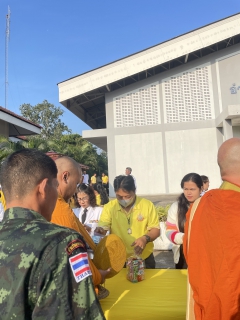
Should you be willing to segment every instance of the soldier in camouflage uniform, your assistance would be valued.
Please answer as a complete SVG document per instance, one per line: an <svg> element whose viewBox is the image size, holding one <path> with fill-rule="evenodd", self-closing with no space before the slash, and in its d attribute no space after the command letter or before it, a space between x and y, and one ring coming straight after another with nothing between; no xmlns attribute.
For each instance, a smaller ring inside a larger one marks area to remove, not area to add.
<svg viewBox="0 0 240 320"><path fill-rule="evenodd" d="M78 319L105 319L93 287L91 273L88 263L86 245L80 234L72 230L49 223L57 197L57 169L53 160L39 151L25 149L16 152L9 156L2 166L0 179L7 204L7 209L0 227L0 320L14 319L23 320L34 319L38 320L55 319L65 320Z"/></svg>

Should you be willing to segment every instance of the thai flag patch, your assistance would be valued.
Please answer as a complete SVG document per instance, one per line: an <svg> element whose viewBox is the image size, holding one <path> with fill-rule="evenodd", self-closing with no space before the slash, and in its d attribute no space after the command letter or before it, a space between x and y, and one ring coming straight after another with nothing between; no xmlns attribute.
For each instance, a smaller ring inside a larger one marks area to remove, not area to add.
<svg viewBox="0 0 240 320"><path fill-rule="evenodd" d="M74 256L69 258L69 260L73 274L75 278L76 282L79 282L85 278L91 275L92 275L89 265L88 260L88 255L85 251L84 253L80 253Z"/></svg>

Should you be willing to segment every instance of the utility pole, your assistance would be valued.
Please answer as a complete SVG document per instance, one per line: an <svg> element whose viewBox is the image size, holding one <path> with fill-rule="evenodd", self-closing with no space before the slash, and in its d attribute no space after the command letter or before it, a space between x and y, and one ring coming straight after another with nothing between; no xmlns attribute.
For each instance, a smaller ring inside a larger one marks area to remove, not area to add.
<svg viewBox="0 0 240 320"><path fill-rule="evenodd" d="M8 14L6 16L6 33L5 50L5 107L7 110L8 104L8 48L10 32L10 8L8 5Z"/></svg>

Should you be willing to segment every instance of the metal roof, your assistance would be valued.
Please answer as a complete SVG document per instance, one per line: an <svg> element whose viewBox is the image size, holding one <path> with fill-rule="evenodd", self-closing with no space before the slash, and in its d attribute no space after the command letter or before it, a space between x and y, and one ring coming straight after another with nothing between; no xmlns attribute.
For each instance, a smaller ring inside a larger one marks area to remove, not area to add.
<svg viewBox="0 0 240 320"><path fill-rule="evenodd" d="M59 93L59 101L73 113L94 129L106 128L105 97L106 93L116 90L171 69L208 55L212 53L240 43L240 13L235 15L221 20L190 32L139 52L101 67L62 82L58 83Z"/></svg>

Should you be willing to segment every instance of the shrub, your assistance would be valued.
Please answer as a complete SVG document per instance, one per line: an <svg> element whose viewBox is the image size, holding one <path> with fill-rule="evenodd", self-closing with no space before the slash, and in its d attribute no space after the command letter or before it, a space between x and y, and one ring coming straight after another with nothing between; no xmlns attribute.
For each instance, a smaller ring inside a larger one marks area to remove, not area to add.
<svg viewBox="0 0 240 320"><path fill-rule="evenodd" d="M170 204L166 205L165 207L163 206L155 206L156 211L158 215L160 223L161 222L165 222L167 219L168 209L170 208Z"/></svg>

